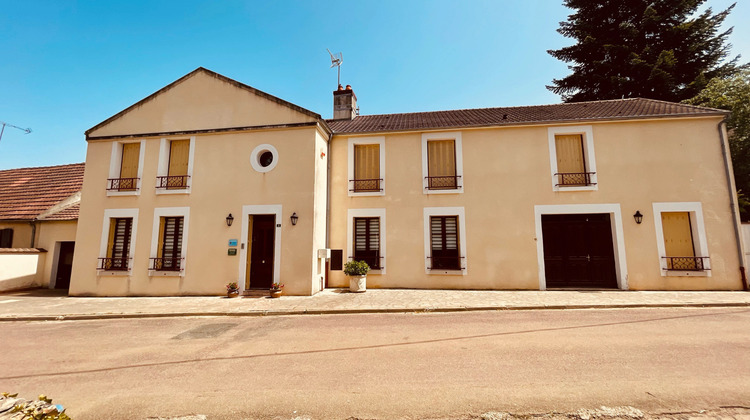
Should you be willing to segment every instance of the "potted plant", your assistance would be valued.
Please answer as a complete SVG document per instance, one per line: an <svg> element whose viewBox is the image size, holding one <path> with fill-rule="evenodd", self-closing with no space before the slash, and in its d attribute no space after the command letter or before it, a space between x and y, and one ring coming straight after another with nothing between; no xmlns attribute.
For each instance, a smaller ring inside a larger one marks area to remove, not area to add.
<svg viewBox="0 0 750 420"><path fill-rule="evenodd" d="M231 282L226 285L227 295L227 297L230 298L238 297L239 295L239 291L238 284L235 282Z"/></svg>
<svg viewBox="0 0 750 420"><path fill-rule="evenodd" d="M275 281L270 289L270 294L271 298L277 298L281 297L283 290L284 284L279 283Z"/></svg>
<svg viewBox="0 0 750 420"><path fill-rule="evenodd" d="M366 292L366 276L370 268L366 262L353 260L347 262L344 267L344 273L349 279L350 289L349 287L350 292Z"/></svg>

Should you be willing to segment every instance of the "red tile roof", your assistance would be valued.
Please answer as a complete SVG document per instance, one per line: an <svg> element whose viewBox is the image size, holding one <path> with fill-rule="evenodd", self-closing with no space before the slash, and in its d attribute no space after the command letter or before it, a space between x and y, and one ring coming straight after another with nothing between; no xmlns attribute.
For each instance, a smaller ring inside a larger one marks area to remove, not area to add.
<svg viewBox="0 0 750 420"><path fill-rule="evenodd" d="M74 194L81 191L84 168L84 163L44 167L24 168L5 170L0 170L0 220L34 220L42 213ZM78 218L78 205L73 204L45 218L56 220L74 220Z"/></svg>
<svg viewBox="0 0 750 420"><path fill-rule="evenodd" d="M352 120L326 120L329 127L337 134L419 130L452 128L532 124L537 123L627 119L727 115L726 111L715 109L641 98L530 106L455 110L429 112L359 116Z"/></svg>

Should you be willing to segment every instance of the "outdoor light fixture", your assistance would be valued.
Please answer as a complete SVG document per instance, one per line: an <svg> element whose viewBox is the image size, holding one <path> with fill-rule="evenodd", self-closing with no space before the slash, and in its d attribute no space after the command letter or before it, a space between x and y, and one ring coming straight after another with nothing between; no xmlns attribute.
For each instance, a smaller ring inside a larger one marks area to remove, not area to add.
<svg viewBox="0 0 750 420"><path fill-rule="evenodd" d="M290 217L292 225L296 225L298 220L298 215L297 217L296 212L294 212Z"/></svg>
<svg viewBox="0 0 750 420"><path fill-rule="evenodd" d="M231 227L233 222L234 218L231 213L226 217L226 220L227 226Z"/></svg>
<svg viewBox="0 0 750 420"><path fill-rule="evenodd" d="M641 214L639 210L637 210L635 214L633 216L637 224L641 224L643 219L643 215Z"/></svg>

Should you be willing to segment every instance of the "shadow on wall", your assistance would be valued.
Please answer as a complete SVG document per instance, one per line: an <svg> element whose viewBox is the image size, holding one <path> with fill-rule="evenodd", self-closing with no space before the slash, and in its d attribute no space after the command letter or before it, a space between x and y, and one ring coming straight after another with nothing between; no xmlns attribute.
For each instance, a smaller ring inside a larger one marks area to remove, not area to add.
<svg viewBox="0 0 750 420"><path fill-rule="evenodd" d="M0 252L0 292L30 288L40 286L38 279L45 261L46 252L39 250L30 250L6 249Z"/></svg>

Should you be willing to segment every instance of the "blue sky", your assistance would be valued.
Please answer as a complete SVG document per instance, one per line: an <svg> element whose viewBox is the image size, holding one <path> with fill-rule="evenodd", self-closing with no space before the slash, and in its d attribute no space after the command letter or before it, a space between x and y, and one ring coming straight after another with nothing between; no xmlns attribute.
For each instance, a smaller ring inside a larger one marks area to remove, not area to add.
<svg viewBox="0 0 750 420"><path fill-rule="evenodd" d="M548 55L545 51L573 43L555 31L570 12L559 0L453 1L431 0L311 2L271 1L68 1L0 0L0 120L34 130L30 135L7 127L0 143L0 169L81 162L85 160L84 131L198 67L203 66L330 118L332 111L332 93L337 83L326 48L343 53L342 83L354 86L362 114L371 114L552 103L560 99L545 88L553 78L568 75L567 66ZM742 54L744 63L750 60L750 2L739 2L724 26L736 28L731 38L733 55ZM710 0L705 4L719 11L733 3L729 0Z"/></svg>

